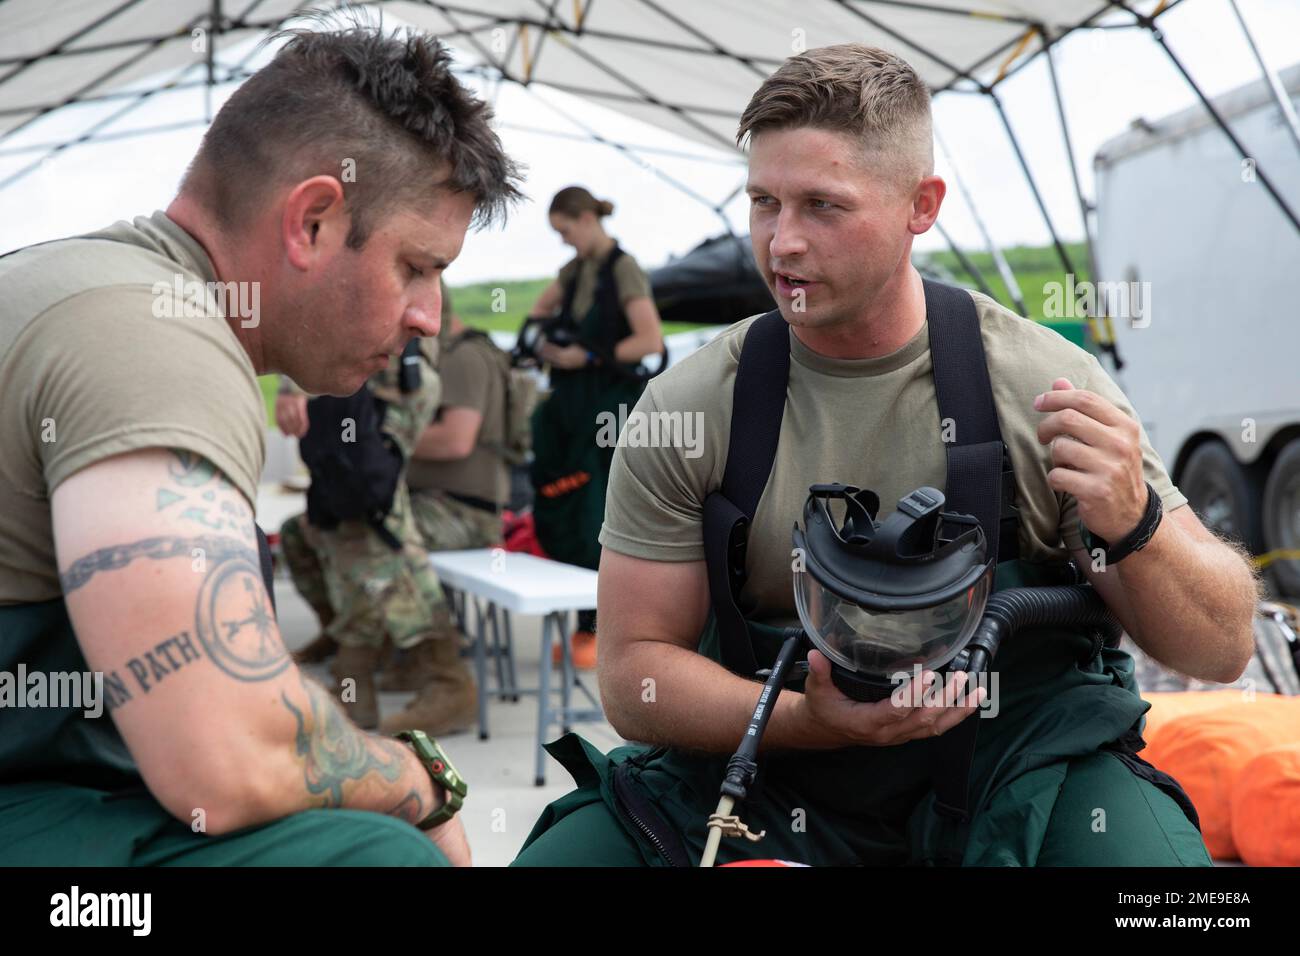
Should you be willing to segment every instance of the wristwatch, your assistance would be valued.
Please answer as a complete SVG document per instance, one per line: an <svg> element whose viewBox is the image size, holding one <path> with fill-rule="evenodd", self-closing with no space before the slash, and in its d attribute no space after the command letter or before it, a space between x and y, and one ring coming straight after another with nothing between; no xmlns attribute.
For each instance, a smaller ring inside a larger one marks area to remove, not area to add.
<svg viewBox="0 0 1300 956"><path fill-rule="evenodd" d="M1148 482L1146 486L1148 490L1148 498L1144 514L1135 528L1114 546L1096 534L1089 535L1093 546L1101 549L1107 564L1115 564L1132 554L1143 549L1154 535L1163 517L1163 508L1160 496Z"/></svg>
<svg viewBox="0 0 1300 956"><path fill-rule="evenodd" d="M446 794L445 802L423 820L415 824L420 830L429 830L448 821L461 809L468 791L467 784L454 767L436 740L419 730L410 730L397 733L393 737L408 743L432 780L443 788Z"/></svg>

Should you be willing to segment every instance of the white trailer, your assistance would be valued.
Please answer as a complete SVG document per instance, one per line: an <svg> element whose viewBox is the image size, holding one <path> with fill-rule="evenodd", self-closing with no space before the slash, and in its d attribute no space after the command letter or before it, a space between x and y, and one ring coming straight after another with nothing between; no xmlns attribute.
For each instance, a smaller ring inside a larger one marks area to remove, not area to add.
<svg viewBox="0 0 1300 956"><path fill-rule="evenodd" d="M1200 104L1154 123L1141 122L1104 145L1095 158L1097 201L1096 267L1103 282L1144 283L1144 316L1113 318L1114 338L1123 367L1115 376L1140 413L1154 446L1205 523L1238 538L1273 567L1275 584L1286 593L1300 596L1300 233L1254 177L1255 166L1264 171L1293 210L1300 210L1300 149L1264 79L1214 99L1215 107L1255 161L1244 161ZM1293 102L1300 98L1299 63L1280 73L1281 84Z"/></svg>

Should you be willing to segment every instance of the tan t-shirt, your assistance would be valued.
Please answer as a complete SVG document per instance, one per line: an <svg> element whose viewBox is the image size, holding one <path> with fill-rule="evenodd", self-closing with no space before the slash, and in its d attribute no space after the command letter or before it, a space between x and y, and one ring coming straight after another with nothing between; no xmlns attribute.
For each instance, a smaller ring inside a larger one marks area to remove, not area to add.
<svg viewBox="0 0 1300 956"><path fill-rule="evenodd" d="M573 303L573 315L580 322L593 305L599 271L607 257L593 258L574 257L560 269L558 280L561 286L565 288L576 272L577 280ZM633 257L625 251L614 264L613 273L618 290L620 304L625 305L629 300L652 295L648 277Z"/></svg>
<svg viewBox="0 0 1300 956"><path fill-rule="evenodd" d="M475 447L467 458L454 461L433 461L413 459L408 467L408 484L412 491L439 490L501 504L509 499L509 471L499 450L504 442L506 389L504 361L491 342L477 335L466 338L456 337L444 343L439 369L442 380L441 408L470 408L482 414L483 419Z"/></svg>
<svg viewBox="0 0 1300 956"><path fill-rule="evenodd" d="M205 284L218 278L202 246L160 211L94 234L30 247L0 259L0 487L0 605L44 601L60 596L50 513L50 495L66 477L104 458L143 448L180 448L210 459L253 504L265 454L265 410L252 365ZM207 317L185 317L186 304L198 305L197 292L205 298Z"/></svg>
<svg viewBox="0 0 1300 956"><path fill-rule="evenodd" d="M898 351L883 357L853 360L832 359L813 352L791 334L791 360L785 409L773 470L761 498L748 542L748 582L741 596L742 609L756 620L793 623L791 529L800 518L810 484L837 481L877 491L883 516L894 511L901 496L922 485L945 489L946 458L932 374L927 325L921 331ZM685 447L618 447L614 456L600 541L603 546L634 557L664 561L703 560L702 511L706 495L720 487L726 464L735 371L750 319L736 324L651 383L637 405L637 411L700 413L701 433ZM1000 427L1017 477L1021 558L1032 562L1063 561L1068 550L1082 547L1075 499L1051 490L1045 477L1052 466L1049 448L1038 443L1036 429L1044 414L1033 409L1033 400L1061 376L1108 399L1130 416L1137 417L1124 395L1092 356L1048 328L1014 315L987 297L974 293ZM1142 432L1144 472L1168 510L1186 503Z"/></svg>

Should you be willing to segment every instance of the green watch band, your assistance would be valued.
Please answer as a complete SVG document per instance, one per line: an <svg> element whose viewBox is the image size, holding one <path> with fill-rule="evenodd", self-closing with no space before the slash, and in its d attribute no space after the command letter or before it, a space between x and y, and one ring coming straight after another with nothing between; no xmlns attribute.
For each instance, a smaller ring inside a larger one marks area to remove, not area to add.
<svg viewBox="0 0 1300 956"><path fill-rule="evenodd" d="M397 733L393 737L408 743L432 780L443 788L446 794L446 800L443 805L415 825L422 830L428 830L447 822L461 809L468 791L467 784L457 771L436 740L419 730L410 730Z"/></svg>

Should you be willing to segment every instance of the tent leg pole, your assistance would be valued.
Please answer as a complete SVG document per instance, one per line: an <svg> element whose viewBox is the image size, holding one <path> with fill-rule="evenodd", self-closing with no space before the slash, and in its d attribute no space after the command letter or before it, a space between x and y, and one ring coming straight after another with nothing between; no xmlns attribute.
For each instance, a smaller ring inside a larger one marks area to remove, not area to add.
<svg viewBox="0 0 1300 956"><path fill-rule="evenodd" d="M1298 149L1300 149L1300 120L1287 92L1283 87L1277 74L1268 67L1259 50L1252 33L1238 5L1237 0L1228 1L1239 23L1254 56L1267 82L1273 98L1281 111L1283 118Z"/></svg>
<svg viewBox="0 0 1300 956"><path fill-rule="evenodd" d="M982 274L974 264L956 244L946 230L936 221L935 228L948 244L961 266L973 279L981 292L993 300L998 301L991 289L987 284Z"/></svg>
<svg viewBox="0 0 1300 956"><path fill-rule="evenodd" d="M1076 197L1079 206L1082 226L1090 273L1090 278L1095 282L1098 278L1098 269L1090 221L1091 207L1083 192L1074 153L1067 119L1061 94L1058 77L1054 61L1055 51L1055 43L1049 43L1045 56L1054 98Z"/></svg>
<svg viewBox="0 0 1300 956"><path fill-rule="evenodd" d="M986 93L993 103L1009 139L1017 159L1051 236L1053 244L1067 274L1075 274L1072 262L1056 230L1036 182L1029 168L1025 157L998 95L991 89Z"/></svg>
<svg viewBox="0 0 1300 956"><path fill-rule="evenodd" d="M972 196L966 188L954 159L936 129L935 139L946 160L953 175L953 182L962 196L970 212L1011 298L1022 316L1029 317L1029 313L1016 278L1000 248L994 243L976 206Z"/></svg>
<svg viewBox="0 0 1300 956"><path fill-rule="evenodd" d="M1131 9L1121 0L1108 0L1111 5L1123 10L1136 18L1139 24L1147 29L1192 90L1215 123L1229 140L1243 160L1252 159L1243 145L1237 138L1221 115L1166 42L1163 34L1152 17L1144 16ZM1290 207L1263 170L1257 166L1253 169L1255 177L1265 188L1279 208L1296 230L1300 234L1300 218Z"/></svg>
<svg viewBox="0 0 1300 956"><path fill-rule="evenodd" d="M204 88L204 114L206 122L210 124L213 118L212 105L212 92L216 81L215 74L215 50L217 39L222 27L222 7L221 0L211 0L209 30L206 52L206 84Z"/></svg>

